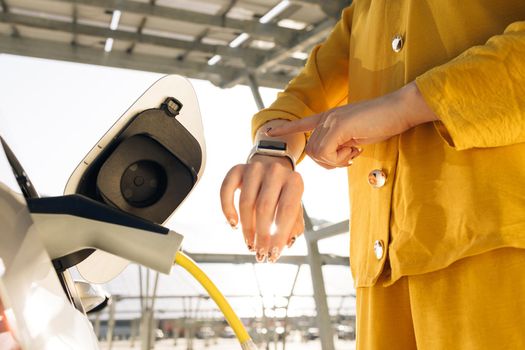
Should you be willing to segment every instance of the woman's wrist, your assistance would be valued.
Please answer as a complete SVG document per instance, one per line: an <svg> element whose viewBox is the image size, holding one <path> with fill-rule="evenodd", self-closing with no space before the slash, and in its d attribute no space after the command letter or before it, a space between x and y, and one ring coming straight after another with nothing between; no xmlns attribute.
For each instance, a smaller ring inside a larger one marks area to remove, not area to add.
<svg viewBox="0 0 525 350"><path fill-rule="evenodd" d="M267 155L259 154L257 154L252 157L251 158L248 163L259 162L264 163L262 164L269 163L278 163L293 170L294 170L294 166L291 164L290 160L286 157L271 156Z"/></svg>
<svg viewBox="0 0 525 350"><path fill-rule="evenodd" d="M306 139L303 133L299 133L277 137L272 137L267 135L266 133L269 128L277 126L290 121L282 119L276 119L267 122L261 126L258 130L256 134L255 143L261 140L277 140L282 141L287 143L287 149L288 153L292 155L296 160L301 156L304 150L306 143Z"/></svg>
<svg viewBox="0 0 525 350"><path fill-rule="evenodd" d="M439 120L438 116L433 111L428 105L424 99L415 82L411 82L396 92L396 98L398 98L400 103L398 104L401 109L399 113L400 117L406 119L403 121L407 124L408 128L411 128L421 124L434 121Z"/></svg>

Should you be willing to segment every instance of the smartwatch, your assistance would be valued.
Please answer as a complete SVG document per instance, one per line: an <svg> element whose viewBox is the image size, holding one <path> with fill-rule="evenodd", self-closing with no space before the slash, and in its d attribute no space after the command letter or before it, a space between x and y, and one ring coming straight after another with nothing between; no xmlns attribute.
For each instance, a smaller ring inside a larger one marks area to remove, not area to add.
<svg viewBox="0 0 525 350"><path fill-rule="evenodd" d="M252 149L248 157L246 162L248 163L254 155L258 154L263 155L279 157L284 157L288 158L292 166L292 170L295 170L296 161L294 156L288 152L287 143L283 141L273 140L259 140L255 146Z"/></svg>

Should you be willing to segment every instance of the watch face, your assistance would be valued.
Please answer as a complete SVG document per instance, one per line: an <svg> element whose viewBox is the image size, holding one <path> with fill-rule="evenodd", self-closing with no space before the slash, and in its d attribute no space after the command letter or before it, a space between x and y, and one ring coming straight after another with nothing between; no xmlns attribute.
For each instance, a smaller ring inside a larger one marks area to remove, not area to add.
<svg viewBox="0 0 525 350"><path fill-rule="evenodd" d="M264 140L260 140L258 144L258 148L269 149L267 150L286 151L287 149L287 145L286 143L282 141Z"/></svg>

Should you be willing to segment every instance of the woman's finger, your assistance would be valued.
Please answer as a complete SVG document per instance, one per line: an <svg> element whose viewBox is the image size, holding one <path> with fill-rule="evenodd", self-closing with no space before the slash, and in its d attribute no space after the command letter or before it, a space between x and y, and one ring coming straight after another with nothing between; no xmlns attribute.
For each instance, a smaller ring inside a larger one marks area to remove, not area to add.
<svg viewBox="0 0 525 350"><path fill-rule="evenodd" d="M290 248L298 237L304 233L305 228L304 217L304 213L302 205L300 205L298 211L295 224L292 232L288 241L288 245L286 245Z"/></svg>
<svg viewBox="0 0 525 350"><path fill-rule="evenodd" d="M221 186L220 193L221 204L222 210L229 224L233 227L237 226L238 222L238 214L234 204L234 196L235 192L242 184L242 177L244 169L244 165L237 165L230 170L223 181Z"/></svg>
<svg viewBox="0 0 525 350"><path fill-rule="evenodd" d="M315 162L322 167L328 170L334 169L335 167L331 164L327 163L327 162L320 159L318 157L315 150L315 145L319 137L320 131L317 129L315 129L308 141L306 146L305 149L305 153Z"/></svg>
<svg viewBox="0 0 525 350"><path fill-rule="evenodd" d="M352 164L353 160L358 156L359 156L362 151L359 149L355 147L340 147L336 152L336 159L335 163L337 167L347 167Z"/></svg>
<svg viewBox="0 0 525 350"><path fill-rule="evenodd" d="M302 205L300 205L297 211L296 219L295 219L293 228L289 233L286 245L290 249L299 237L301 235L304 233L305 226L304 222L303 211Z"/></svg>
<svg viewBox="0 0 525 350"><path fill-rule="evenodd" d="M256 222L255 241L255 248L257 261L262 261L268 254L270 248L271 234L271 229L279 199L283 185L283 181L284 171L288 172L290 170L283 168L280 164L276 163L271 165L269 170L265 172L265 176L262 183L257 199L255 207Z"/></svg>
<svg viewBox="0 0 525 350"><path fill-rule="evenodd" d="M321 120L323 113L308 117L284 123L281 125L273 127L266 132L267 135L273 137L281 136L295 133L311 131L311 130L315 129Z"/></svg>
<svg viewBox="0 0 525 350"><path fill-rule="evenodd" d="M241 225L245 241L249 249L254 247L255 225L255 203L261 186L263 165L257 162L256 162L246 167L243 178L239 200L239 208Z"/></svg>
<svg viewBox="0 0 525 350"><path fill-rule="evenodd" d="M271 237L271 248L267 259L271 262L275 262L281 254L282 250L287 243L290 234L296 222L297 210L298 204L300 207L301 198L304 188L304 184L301 176L297 173L293 173L288 179L283 187L279 200L277 210L275 217L276 230L275 234Z"/></svg>
<svg viewBox="0 0 525 350"><path fill-rule="evenodd" d="M329 164L324 161L311 157L314 162L315 162L320 166L327 170L331 170L336 168L336 166L334 165Z"/></svg>
<svg viewBox="0 0 525 350"><path fill-rule="evenodd" d="M314 159L316 159L316 148L321 139L320 137L323 130L321 127L316 127L312 132L306 143L305 149L305 153L309 156Z"/></svg>

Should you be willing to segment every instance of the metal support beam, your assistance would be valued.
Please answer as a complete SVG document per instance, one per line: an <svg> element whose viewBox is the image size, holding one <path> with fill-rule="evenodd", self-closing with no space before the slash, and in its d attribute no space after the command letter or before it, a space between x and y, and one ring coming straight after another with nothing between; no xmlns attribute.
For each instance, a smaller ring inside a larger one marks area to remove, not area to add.
<svg viewBox="0 0 525 350"><path fill-rule="evenodd" d="M210 66L206 64L191 61L179 62L169 58L143 54L128 54L124 52L114 51L107 55L100 49L70 45L53 41L36 39L16 38L0 35L0 53L4 53L49 59L68 61L120 68L124 68L168 74L180 74L191 78L208 80L217 85L221 85L225 81L230 79L238 72L245 72L244 70L221 66ZM290 80L289 76L273 75L257 76L259 84L266 87L281 88Z"/></svg>
<svg viewBox="0 0 525 350"><path fill-rule="evenodd" d="M302 51L303 49L319 42L326 38L336 22L335 20L330 18L325 20L316 26L315 28L308 32L295 37L291 45L285 49L278 50L273 54L266 57L263 62L261 62L253 72L258 75L266 73L267 69L278 64L284 60L289 58L291 54L297 51ZM225 84L225 87L231 87L240 83L247 78L244 74L239 74L230 81ZM301 66L305 65L303 60L301 65Z"/></svg>
<svg viewBox="0 0 525 350"><path fill-rule="evenodd" d="M264 103L262 99L257 81L253 74L247 72L247 76L248 84L249 85L258 109L261 110L265 108Z"/></svg>
<svg viewBox="0 0 525 350"><path fill-rule="evenodd" d="M286 350L286 338L288 331L288 323L287 325L288 317L288 312L291 298L294 294L295 287L300 273L301 267L302 266L298 266L297 269L292 285L290 292L286 299L285 314L285 316L283 322L283 326L285 330L283 334L282 341L282 350Z"/></svg>
<svg viewBox="0 0 525 350"><path fill-rule="evenodd" d="M2 12L0 15L0 21L6 23L17 25L21 25L35 28L72 33L75 35L79 34L104 38L110 37L116 40L122 40L148 44L177 49L186 50L193 50L203 52L211 55L218 54L222 56L235 58L242 57L249 67L256 67L264 58L268 53L264 50L248 48L233 48L223 45L212 45L194 41L188 41L135 32L131 32L118 29L114 30L104 27L63 21L42 17ZM292 60L288 63L298 66L302 66L303 62L300 60Z"/></svg>
<svg viewBox="0 0 525 350"><path fill-rule="evenodd" d="M320 337L322 350L335 350L333 335L333 331L329 311L322 269L322 262L321 255L318 248L317 241L308 240L307 237L308 258L311 272L312 282L314 293L314 297L316 305L317 317L316 316ZM313 225L305 210L304 212L305 226L305 238L312 234L313 230Z"/></svg>
<svg viewBox="0 0 525 350"><path fill-rule="evenodd" d="M9 6L8 5L5 0L0 0L0 6L2 10L3 13L7 14L10 10ZM20 34L16 26L15 25L11 25L11 35L14 37L19 37L20 35Z"/></svg>
<svg viewBox="0 0 525 350"><path fill-rule="evenodd" d="M333 1L315 0L291 0L291 2L303 5L316 5L320 7L326 15L336 19L339 19L342 9L348 6L352 3L352 0Z"/></svg>
<svg viewBox="0 0 525 350"><path fill-rule="evenodd" d="M188 10L133 1L107 0L57 0L64 2L75 4L81 4L113 10L117 9L126 12L142 15L149 15L162 18L220 28L227 28L241 32L245 32L254 37L264 37L279 38L285 41L289 40L300 31L280 27L273 24L262 24L257 21L251 20L239 20L226 17L226 18Z"/></svg>
<svg viewBox="0 0 525 350"><path fill-rule="evenodd" d="M264 302L264 295L263 295L261 286L258 277L257 279L257 274L255 266L256 265L252 265L254 275L259 293L259 295L261 303L261 307L262 315L264 326L267 330L269 327L268 317L266 315L266 308ZM269 332L264 335L264 337L266 345L266 350L270 350Z"/></svg>
<svg viewBox="0 0 525 350"><path fill-rule="evenodd" d="M101 323L100 321L101 311L100 311L96 313L94 324L94 332L95 334L97 339L100 340L100 335L101 337L100 331L100 327Z"/></svg>
<svg viewBox="0 0 525 350"><path fill-rule="evenodd" d="M108 345L108 349L111 350L113 345L113 339L114 335L115 323L116 322L115 317L116 303L118 298L116 296L112 296L110 301L109 310L109 319L107 325L106 341Z"/></svg>
<svg viewBox="0 0 525 350"><path fill-rule="evenodd" d="M170 300L187 299L189 298L209 300L210 296L207 294L200 294L196 295L158 295L154 298L157 300ZM254 294L224 294L224 297L228 299L233 298L255 298ZM127 300L135 300L140 299L140 296L134 295L130 295L126 296L119 296L118 301ZM346 297L356 297L352 294L332 294L328 297L337 297L341 298ZM298 298L310 298L314 295L308 294L293 294L293 297ZM273 296L278 297L287 298L292 295L280 295L276 294ZM153 298L152 296L146 298L149 300Z"/></svg>
<svg viewBox="0 0 525 350"><path fill-rule="evenodd" d="M73 5L72 15L73 23L72 21L73 27L76 27L78 19L78 10L77 5ZM71 45L75 46L77 43L77 34L75 33L73 33L73 37L71 43Z"/></svg>
<svg viewBox="0 0 525 350"><path fill-rule="evenodd" d="M313 231L306 237L307 241L317 241L337 235L349 232L349 220L345 220L338 223L332 224Z"/></svg>
<svg viewBox="0 0 525 350"><path fill-rule="evenodd" d="M141 35L143 30L145 26L147 21L147 17L145 15L141 20L141 21L137 29L137 34ZM133 41L126 51L128 54L132 54L135 48L137 42Z"/></svg>
<svg viewBox="0 0 525 350"><path fill-rule="evenodd" d="M215 263L238 264L253 264L255 260L253 255L227 254L208 254L185 252L194 260L199 263ZM348 257L324 254L319 254L320 265L348 266ZM279 258L279 263L286 264L300 265L309 264L308 256L296 256L284 255Z"/></svg>
<svg viewBox="0 0 525 350"><path fill-rule="evenodd" d="M146 299L143 300L143 304L141 322L140 327L141 349L144 350L151 350L153 346L154 340L154 322L155 322L154 318L155 308L154 308L156 297L159 274L157 271L155 274L155 279L152 293L150 296L150 286L151 282L150 277L150 269L146 269L146 276L145 281L141 282L140 286L141 292L143 288L143 284L145 284L145 291ZM139 266L139 269L143 268Z"/></svg>

